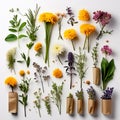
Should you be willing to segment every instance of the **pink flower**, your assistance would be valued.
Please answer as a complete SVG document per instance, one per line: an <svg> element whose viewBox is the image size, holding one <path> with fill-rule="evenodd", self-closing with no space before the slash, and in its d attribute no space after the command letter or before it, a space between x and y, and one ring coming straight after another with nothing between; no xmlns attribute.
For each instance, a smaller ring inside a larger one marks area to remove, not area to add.
<svg viewBox="0 0 120 120"><path fill-rule="evenodd" d="M101 49L102 53L104 53L106 55L111 55L112 54L112 50L108 45L104 45Z"/></svg>

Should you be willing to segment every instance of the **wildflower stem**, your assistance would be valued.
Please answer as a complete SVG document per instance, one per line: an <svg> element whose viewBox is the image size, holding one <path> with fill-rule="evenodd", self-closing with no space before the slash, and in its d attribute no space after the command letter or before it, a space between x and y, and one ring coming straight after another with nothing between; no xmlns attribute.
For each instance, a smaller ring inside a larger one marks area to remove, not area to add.
<svg viewBox="0 0 120 120"><path fill-rule="evenodd" d="M104 28L106 26L102 26L102 27L99 34L98 35L96 39L98 40L102 37Z"/></svg>
<svg viewBox="0 0 120 120"><path fill-rule="evenodd" d="M62 39L63 40L61 33L61 26L62 18L58 21L59 33L58 39Z"/></svg>
<svg viewBox="0 0 120 120"><path fill-rule="evenodd" d="M89 37L87 35L88 46L87 44L88 54L90 49L89 46Z"/></svg>
<svg viewBox="0 0 120 120"><path fill-rule="evenodd" d="M85 49L86 45L87 37L86 35L85 38L83 49Z"/></svg>
<svg viewBox="0 0 120 120"><path fill-rule="evenodd" d="M41 113L39 107L38 109L39 117L41 117Z"/></svg>
<svg viewBox="0 0 120 120"><path fill-rule="evenodd" d="M44 94L44 87L42 78L40 74L39 74L41 82L43 92Z"/></svg>
<svg viewBox="0 0 120 120"><path fill-rule="evenodd" d="M72 46L74 51L75 51L75 47L73 41L74 40L71 40Z"/></svg>
<svg viewBox="0 0 120 120"><path fill-rule="evenodd" d="M24 105L24 114L26 118L26 105Z"/></svg>
<svg viewBox="0 0 120 120"><path fill-rule="evenodd" d="M57 58L58 57L59 62L63 65L63 64L58 54Z"/></svg>
<svg viewBox="0 0 120 120"><path fill-rule="evenodd" d="M70 69L70 90L72 87L72 69Z"/></svg>

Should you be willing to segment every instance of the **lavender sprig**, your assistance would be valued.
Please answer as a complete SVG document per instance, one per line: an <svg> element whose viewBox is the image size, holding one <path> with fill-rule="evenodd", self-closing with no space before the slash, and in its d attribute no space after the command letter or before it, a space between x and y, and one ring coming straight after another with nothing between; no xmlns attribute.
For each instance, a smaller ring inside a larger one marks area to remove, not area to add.
<svg viewBox="0 0 120 120"><path fill-rule="evenodd" d="M70 90L72 87L72 79L73 75L77 75L74 73L73 74L73 70L75 70L75 67L73 66L74 62L74 56L72 52L69 52L68 55L68 60L65 61L68 62L68 66L65 66L66 70L66 72L69 76L70 74Z"/></svg>
<svg viewBox="0 0 120 120"><path fill-rule="evenodd" d="M78 23L79 22L75 21L74 16L74 14L71 8L72 7L68 7L66 8L67 14L68 16L69 14L69 18L67 22L67 23L72 25L73 27L73 25Z"/></svg>
<svg viewBox="0 0 120 120"><path fill-rule="evenodd" d="M111 99L113 91L114 88L112 86L111 88L107 87L104 91L102 96L100 97L103 99Z"/></svg>
<svg viewBox="0 0 120 120"><path fill-rule="evenodd" d="M94 100L96 96L95 91L91 85L90 88L87 89L87 92L89 96L89 99L93 99Z"/></svg>

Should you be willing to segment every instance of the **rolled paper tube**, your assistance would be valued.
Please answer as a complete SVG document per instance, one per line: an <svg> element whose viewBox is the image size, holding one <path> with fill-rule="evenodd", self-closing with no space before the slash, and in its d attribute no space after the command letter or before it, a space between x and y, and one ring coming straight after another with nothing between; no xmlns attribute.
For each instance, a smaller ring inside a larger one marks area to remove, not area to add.
<svg viewBox="0 0 120 120"><path fill-rule="evenodd" d="M93 70L93 82L95 85L99 85L100 83L100 69L98 67L94 67Z"/></svg>
<svg viewBox="0 0 120 120"><path fill-rule="evenodd" d="M9 106L8 104L9 108L9 112L12 113L16 114L18 111L18 94L15 92L9 92L9 97L8 95L9 99Z"/></svg>
<svg viewBox="0 0 120 120"><path fill-rule="evenodd" d="M79 99L78 101L77 99L77 111L79 114L83 114L84 110L84 103L83 99Z"/></svg>
<svg viewBox="0 0 120 120"><path fill-rule="evenodd" d="M96 100L88 99L88 111L90 114L94 114L96 110Z"/></svg>
<svg viewBox="0 0 120 120"><path fill-rule="evenodd" d="M68 96L66 103L66 113L71 114L73 114L74 110L74 99L73 98L69 98Z"/></svg>
<svg viewBox="0 0 120 120"><path fill-rule="evenodd" d="M108 100L102 99L102 113L105 115L110 115L112 111L112 101L113 100L109 99Z"/></svg>

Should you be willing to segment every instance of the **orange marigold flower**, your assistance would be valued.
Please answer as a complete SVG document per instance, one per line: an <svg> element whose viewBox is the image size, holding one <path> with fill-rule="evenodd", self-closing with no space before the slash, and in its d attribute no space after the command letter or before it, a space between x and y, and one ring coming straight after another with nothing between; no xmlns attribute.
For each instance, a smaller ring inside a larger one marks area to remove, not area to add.
<svg viewBox="0 0 120 120"><path fill-rule="evenodd" d="M77 34L75 30L76 29L68 29L64 31L64 38L70 40L75 40L73 39L77 38Z"/></svg>
<svg viewBox="0 0 120 120"><path fill-rule="evenodd" d="M90 24L82 24L80 27L80 32L86 35L86 36L90 36L95 30L95 26L94 26Z"/></svg>
<svg viewBox="0 0 120 120"><path fill-rule="evenodd" d="M87 10L83 9L79 11L78 19L84 21L89 21L90 20L90 16Z"/></svg>
<svg viewBox="0 0 120 120"><path fill-rule="evenodd" d="M24 70L20 70L19 73L20 76L24 76L25 75L25 71Z"/></svg>
<svg viewBox="0 0 120 120"><path fill-rule="evenodd" d="M45 13L40 14L39 19L39 21L44 22L48 22L54 24L58 21L58 19L57 15L54 14L49 12L45 12Z"/></svg>
<svg viewBox="0 0 120 120"><path fill-rule="evenodd" d="M63 75L62 71L58 68L57 68L53 70L53 76L57 78L62 78L63 76Z"/></svg>
<svg viewBox="0 0 120 120"><path fill-rule="evenodd" d="M34 50L37 52L39 52L42 47L42 44L39 42L34 45Z"/></svg>
<svg viewBox="0 0 120 120"><path fill-rule="evenodd" d="M9 85L13 87L15 87L17 85L17 81L16 78L15 78L11 76L7 77L5 80L5 84Z"/></svg>

